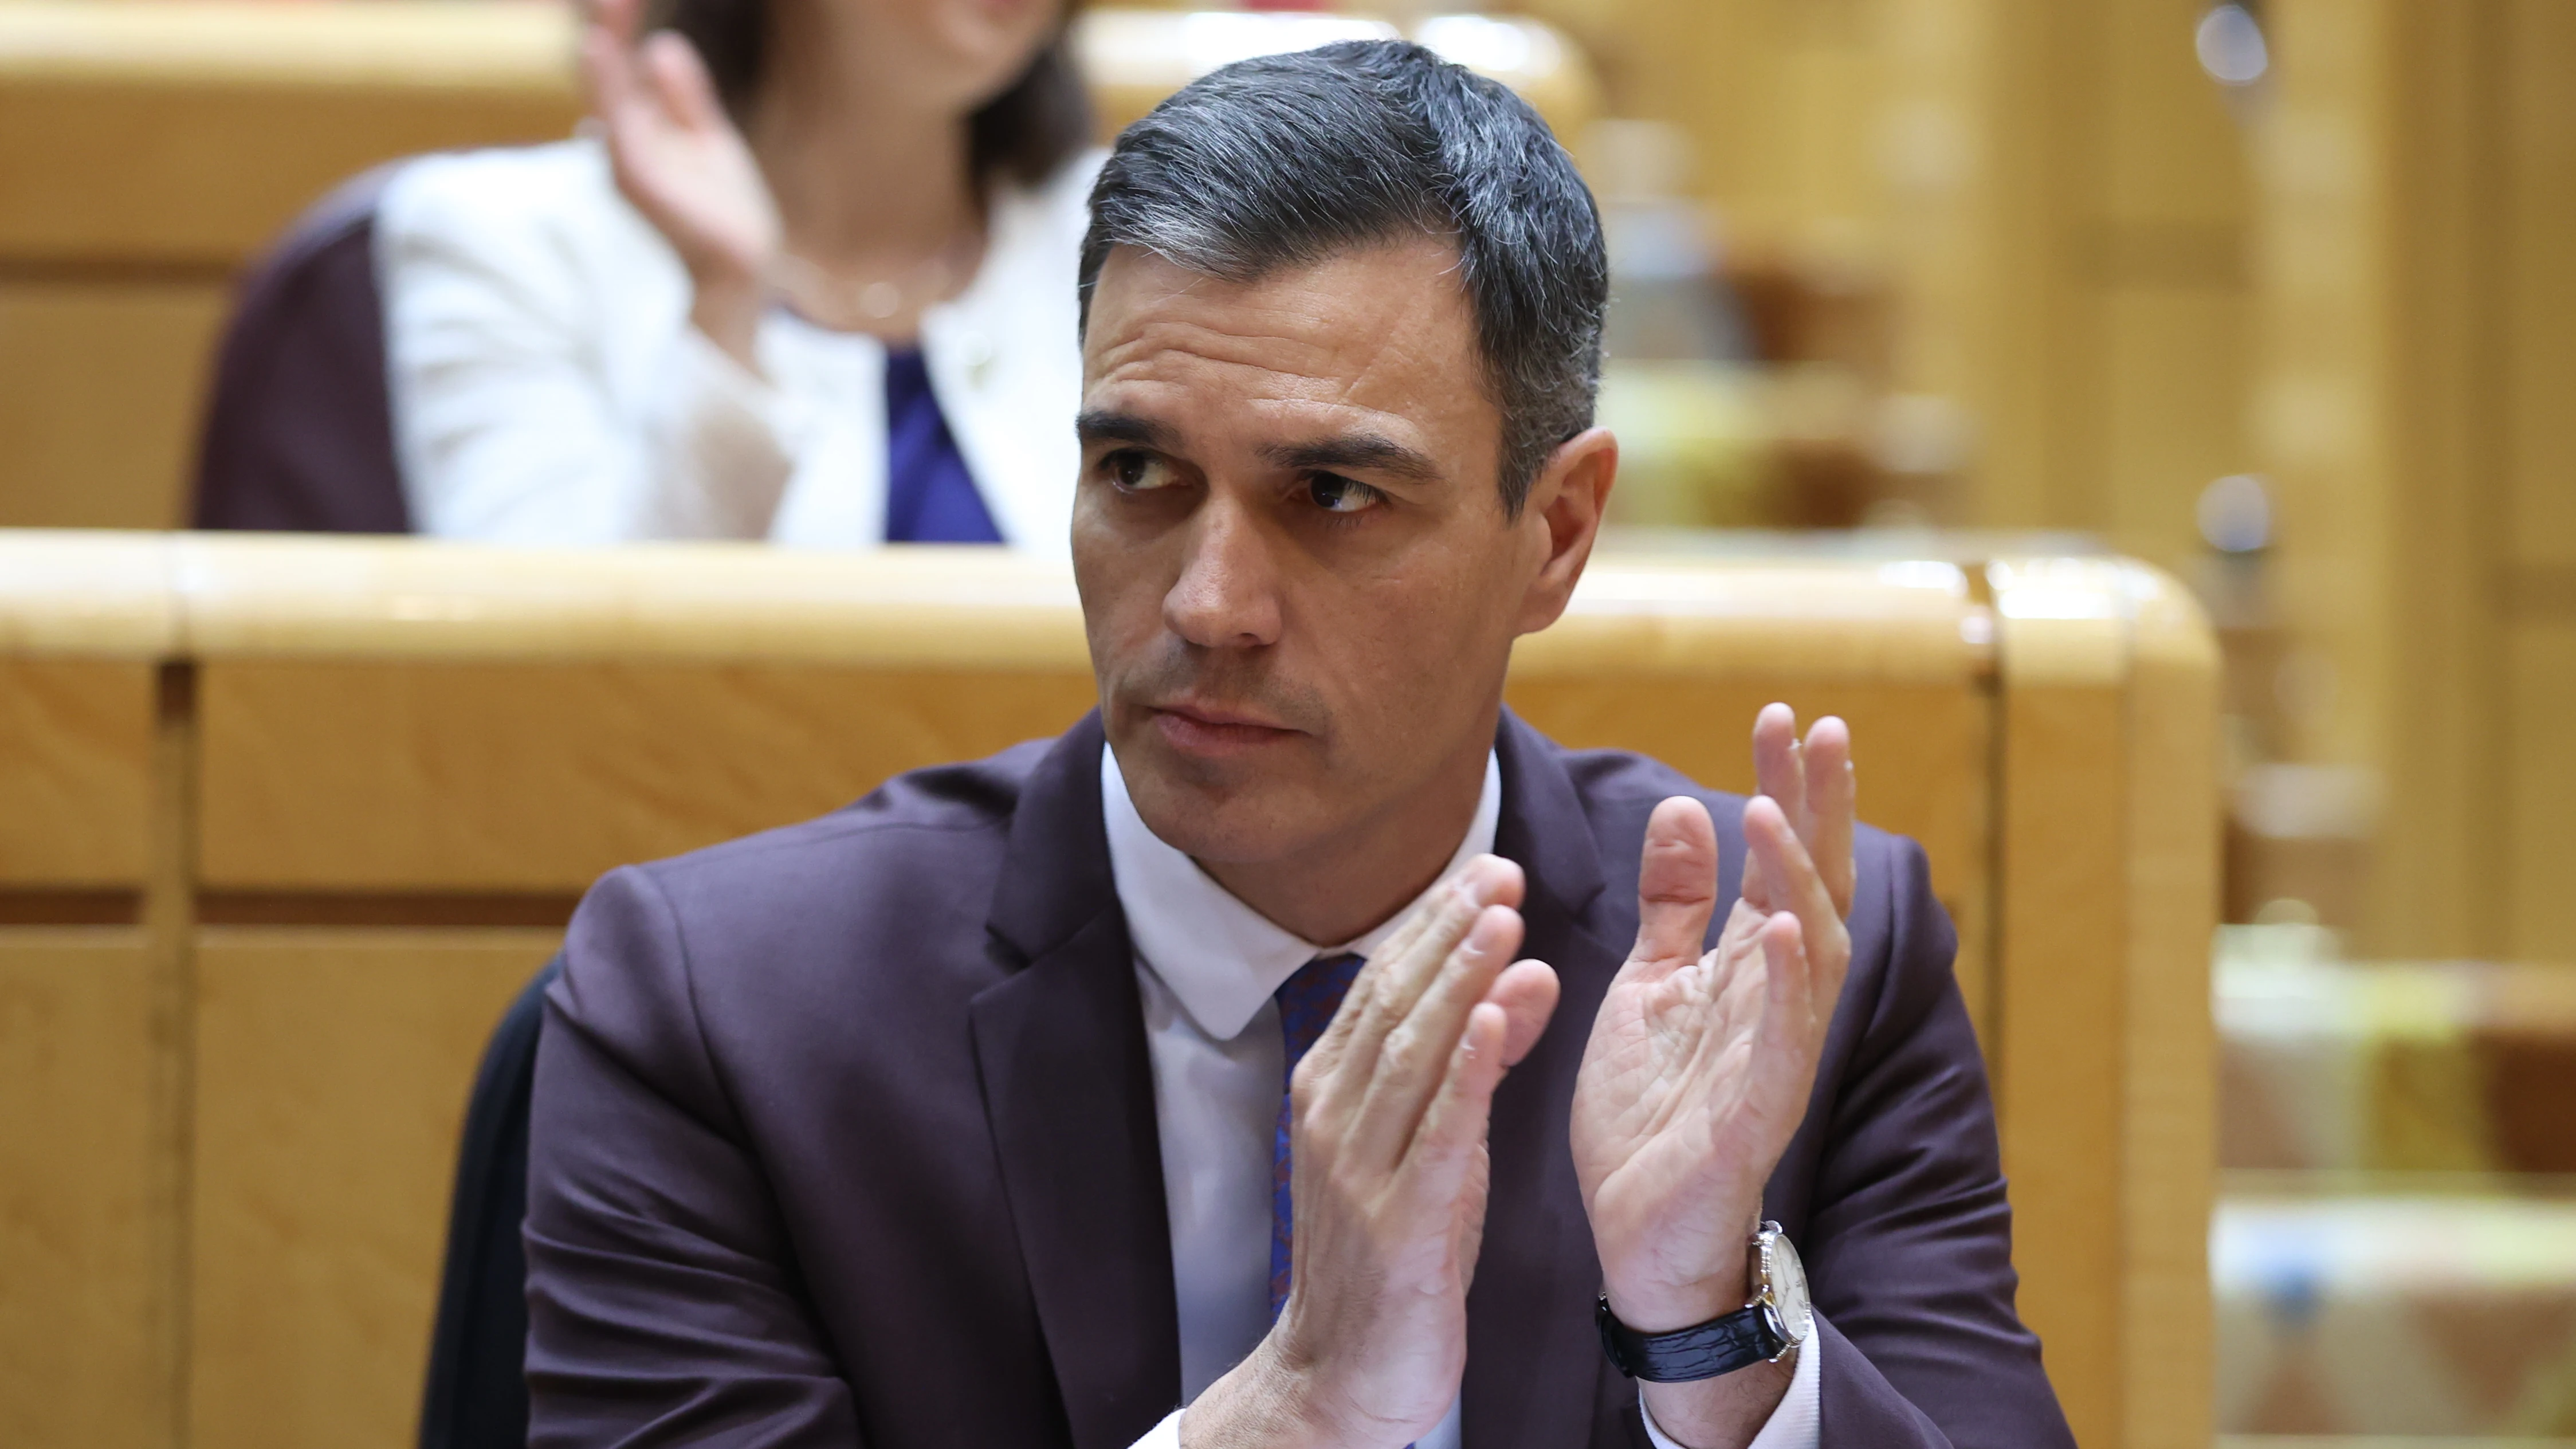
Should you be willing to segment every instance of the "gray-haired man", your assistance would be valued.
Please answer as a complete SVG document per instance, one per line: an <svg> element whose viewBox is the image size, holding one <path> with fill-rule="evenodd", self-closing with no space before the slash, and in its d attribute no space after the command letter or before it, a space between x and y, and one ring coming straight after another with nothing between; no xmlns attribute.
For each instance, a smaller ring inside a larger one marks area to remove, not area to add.
<svg viewBox="0 0 2576 1449"><path fill-rule="evenodd" d="M1636 756L1561 752L1500 708L1511 641L1556 619L1587 559L1616 465L1615 442L1590 422L1606 276L1592 202L1543 125L1510 94L1409 46L1372 43L1242 64L1197 82L1125 135L1099 180L1085 262L1084 466L1071 533L1102 708L1059 740L900 780L834 817L607 879L577 917L538 1068L528 1230L535 1442L616 1443L1438 1446L2065 1445L2068 1435L2012 1303L2007 1216L1982 1068L1949 970L1952 940L1910 843L1854 827L1847 733L1767 710L1753 731L1761 798L1722 797Z"/></svg>

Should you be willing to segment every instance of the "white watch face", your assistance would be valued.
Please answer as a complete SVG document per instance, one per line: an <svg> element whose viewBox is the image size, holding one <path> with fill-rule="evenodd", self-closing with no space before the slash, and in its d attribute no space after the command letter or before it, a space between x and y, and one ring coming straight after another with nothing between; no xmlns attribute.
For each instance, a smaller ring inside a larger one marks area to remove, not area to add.
<svg viewBox="0 0 2576 1449"><path fill-rule="evenodd" d="M1769 1300L1778 1316L1784 1336L1792 1343L1803 1343L1811 1336L1813 1319L1808 1286L1801 1261L1793 1245L1775 1229L1768 1229L1762 1236L1764 1266Z"/></svg>

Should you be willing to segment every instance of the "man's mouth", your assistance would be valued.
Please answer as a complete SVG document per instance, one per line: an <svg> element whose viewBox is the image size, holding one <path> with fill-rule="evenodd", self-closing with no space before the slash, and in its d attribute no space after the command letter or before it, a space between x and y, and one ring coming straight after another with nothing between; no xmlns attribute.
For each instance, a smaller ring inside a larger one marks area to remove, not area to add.
<svg viewBox="0 0 2576 1449"><path fill-rule="evenodd" d="M1255 712L1193 700L1183 700L1149 707L1158 732L1171 748L1185 754L1210 757L1234 755L1285 742L1301 733Z"/></svg>

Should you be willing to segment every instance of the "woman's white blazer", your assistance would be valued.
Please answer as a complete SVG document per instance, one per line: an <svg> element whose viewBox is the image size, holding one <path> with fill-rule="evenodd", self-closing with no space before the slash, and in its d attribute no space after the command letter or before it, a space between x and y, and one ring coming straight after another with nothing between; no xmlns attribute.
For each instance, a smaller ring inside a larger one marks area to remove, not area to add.
<svg viewBox="0 0 2576 1449"><path fill-rule="evenodd" d="M774 308L757 336L763 377L741 367L687 323L691 287L674 251L615 189L601 145L579 138L554 145L429 156L405 165L380 198L375 232L396 448L415 528L433 535L552 546L663 538L763 538L783 544L828 547L882 543L887 464L883 345L864 335L828 331ZM1063 553L1079 453L1071 431L1080 391L1075 284L1089 186L1101 157L1090 153L1035 188L1003 187L992 195L986 256L966 291L923 316L920 341L933 391L997 527L1015 547Z"/></svg>

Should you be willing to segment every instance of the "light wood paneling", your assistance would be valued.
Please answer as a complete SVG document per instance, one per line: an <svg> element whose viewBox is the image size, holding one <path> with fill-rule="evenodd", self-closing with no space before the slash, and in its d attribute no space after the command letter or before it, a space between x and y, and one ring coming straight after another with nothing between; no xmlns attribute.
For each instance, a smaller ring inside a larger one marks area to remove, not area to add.
<svg viewBox="0 0 2576 1449"><path fill-rule="evenodd" d="M2155 277L2156 255L2131 255L2126 263L2148 273L2106 297L2102 311L2105 328L2105 435L2098 479L2104 495L2098 523L2123 552L2180 573L2207 553L2194 513L2199 493L2212 479L2250 469L2253 460L2243 426L2245 380L2251 369L2247 335L2250 311L2233 274L2227 286L2192 282L2189 269L2223 259L2233 271L2235 235L2221 232L2219 258L2195 258L2186 240L2170 239L2175 277Z"/></svg>
<svg viewBox="0 0 2576 1449"><path fill-rule="evenodd" d="M2576 87L2567 82L2576 69L2576 9L2558 0L2512 0L2504 7L2502 64L2504 149L2510 190L2504 223L2511 255L2505 280L2511 304L2498 310L2508 368L2512 554L2522 563L2576 566L2576 423L2576 390ZM2576 960L2576 932L2558 939L2559 955Z"/></svg>
<svg viewBox="0 0 2576 1449"><path fill-rule="evenodd" d="M670 664L357 664L250 662L207 665L203 675L203 880L213 888L387 890L580 890L604 870L811 817L846 803L901 769L976 757L1069 726L1095 698L1088 673L1026 674Z"/></svg>
<svg viewBox="0 0 2576 1449"><path fill-rule="evenodd" d="M139 661L0 656L0 887L33 888L140 887L146 874L151 737L155 704L153 667Z"/></svg>
<svg viewBox="0 0 2576 1449"><path fill-rule="evenodd" d="M2054 560L1992 569L2002 648L2001 805L1997 1104L2014 1207L2021 1313L2044 1342L2050 1373L2079 1442L2164 1447L2207 1443L2211 1400L2206 1232L2214 1192L2215 1049L2208 1009L2208 940L2217 915L2216 645L2198 609L2171 579L2129 562ZM2120 957L2120 971L2098 969L2105 953Z"/></svg>
<svg viewBox="0 0 2576 1449"><path fill-rule="evenodd" d="M2048 1371L2080 1444L2121 1444L2121 1140L2124 1075L2125 986L2123 973L2098 969L2101 958L2118 952L2129 927L2125 867L2127 702L2120 670L2124 629L2117 618L2012 617L2009 600L2001 627L2004 676L1999 860L2006 889L1998 925L2000 1071L1995 1084L2006 1173L2012 1189L2021 1316L2044 1341Z"/></svg>
<svg viewBox="0 0 2576 1449"><path fill-rule="evenodd" d="M409 1445L413 1440L457 1144L474 1065L499 1014L558 944L548 931L208 930L199 937L190 1414L190 1449Z"/></svg>
<svg viewBox="0 0 2576 1449"><path fill-rule="evenodd" d="M2353 945L2363 955L2576 958L2576 916L2562 912L2562 881L2576 871L2576 838L2555 833L2534 790L2550 769L2527 753L2530 699L2564 696L2543 640L2572 616L2576 553L2576 427L2563 400L2576 385L2576 109L2564 80L2576 62L2576 17L2551 0L2470 0L2431 7L2386 0L2280 0L2266 9L2279 81L2263 114L2263 445L2281 497L2280 598L2320 706L2294 714L2297 757L2368 770L2379 783L2368 906ZM2499 829L2497 801L2519 823Z"/></svg>
<svg viewBox="0 0 2576 1449"><path fill-rule="evenodd" d="M2122 1045L2121 1292L2122 1445L2129 1449L2194 1449L2207 1445L2215 1382L2207 1232L2216 1189L2217 1047L2209 984L2210 943L2218 914L2219 662L2212 634L2197 608L2172 581L2133 568L2125 846L2128 899Z"/></svg>
<svg viewBox="0 0 2576 1449"><path fill-rule="evenodd" d="M156 1245L151 1042L146 954L140 931L129 928L0 928L0 1442L26 1449L144 1449L166 1443L169 1408L161 1349L171 1301Z"/></svg>
<svg viewBox="0 0 2576 1449"><path fill-rule="evenodd" d="M2512 959L2576 964L2576 752L2571 722L2576 720L2576 618L2525 623L2513 630L2509 657L2510 795L2506 811L2481 811L2492 827L2500 812L2508 821L2513 908L2506 942Z"/></svg>
<svg viewBox="0 0 2576 1449"><path fill-rule="evenodd" d="M0 258L0 527L167 528L184 523L186 481L193 462L203 383L231 291L221 280L9 280L5 258ZM15 200L5 181L0 181L0 200ZM0 103L0 136L10 124ZM0 214L17 214L13 205L0 205Z"/></svg>
<svg viewBox="0 0 2576 1449"><path fill-rule="evenodd" d="M560 7L475 0L282 7L252 4L98 6L57 1L0 9L0 225L0 257L234 266L270 240L291 217L337 182L383 160L433 149L546 139L567 134L579 113L572 72L570 12Z"/></svg>

